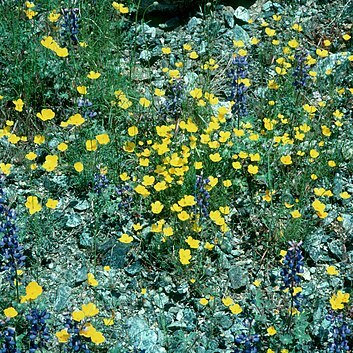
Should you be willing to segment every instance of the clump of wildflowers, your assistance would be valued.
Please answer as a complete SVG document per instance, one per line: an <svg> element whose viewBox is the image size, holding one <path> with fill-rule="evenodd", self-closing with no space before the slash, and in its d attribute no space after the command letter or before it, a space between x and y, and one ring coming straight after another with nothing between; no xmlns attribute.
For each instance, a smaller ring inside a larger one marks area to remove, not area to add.
<svg viewBox="0 0 353 353"><path fill-rule="evenodd" d="M87 99L83 98L79 98L78 101L78 107L81 108L82 108L82 114L85 119L89 118L91 119L97 116L97 112L96 112L89 108L92 107L93 103Z"/></svg>
<svg viewBox="0 0 353 353"><path fill-rule="evenodd" d="M182 111L183 91L183 84L182 80L177 80L172 84L170 94L166 97L166 101L162 108L161 109L161 113L164 119L165 118L172 118L173 120L177 120L181 115Z"/></svg>
<svg viewBox="0 0 353 353"><path fill-rule="evenodd" d="M0 332L0 338L3 338L3 342L1 346L0 347L0 353L22 353L22 352L18 347L17 349L16 338L16 333L15 328L11 327L7 327L3 332Z"/></svg>
<svg viewBox="0 0 353 353"><path fill-rule="evenodd" d="M13 285L17 275L17 271L25 265L25 257L23 251L23 247L18 240L18 230L15 224L16 216L14 210L8 208L5 201L5 196L3 190L0 188L0 236L2 236L0 243L0 272L5 272L7 278L11 285Z"/></svg>
<svg viewBox="0 0 353 353"><path fill-rule="evenodd" d="M67 317L64 325L68 336L67 347L73 351L73 352L82 353L90 353L90 349L88 347L87 343L85 343L83 338L80 334L80 332L79 323L73 320L69 317Z"/></svg>
<svg viewBox="0 0 353 353"><path fill-rule="evenodd" d="M101 332L97 331L90 321L89 317L90 318L98 314L100 310L92 303L82 305L82 310L76 310L72 312L71 317L66 315L65 320L64 329L56 333L57 340L61 343L67 343L64 352L72 352L89 353L90 351L86 342L85 343L85 339L90 339L92 343L98 345L105 342L105 338Z"/></svg>
<svg viewBox="0 0 353 353"><path fill-rule="evenodd" d="M47 321L50 317L50 314L45 310L41 311L37 309L32 309L29 314L26 315L26 318L30 325L29 334L29 353L34 353L39 349L41 352L43 349L47 349L47 345L50 339L49 329L47 325Z"/></svg>
<svg viewBox="0 0 353 353"><path fill-rule="evenodd" d="M206 187L210 180L208 178L204 179L199 175L197 175L195 185L195 197L196 203L193 207L193 211L195 215L198 211L203 217L208 217L209 213L208 210L210 194L209 193L206 189L205 187Z"/></svg>
<svg viewBox="0 0 353 353"><path fill-rule="evenodd" d="M123 186L116 186L115 190L120 200L118 206L121 209L126 209L126 210L130 209L131 206L133 202L132 194L133 196L133 190L131 186L129 185L125 185Z"/></svg>
<svg viewBox="0 0 353 353"><path fill-rule="evenodd" d="M103 168L99 166L96 167L99 169L99 173L96 173L94 176L94 184L93 188L96 193L100 193L102 190L107 188L109 184L109 180L106 175L106 168Z"/></svg>
<svg viewBox="0 0 353 353"><path fill-rule="evenodd" d="M330 299L330 303L333 310L339 310L344 308L344 303L348 303L349 301L350 295L349 293L345 293L339 290L335 295L334 293Z"/></svg>
<svg viewBox="0 0 353 353"><path fill-rule="evenodd" d="M349 337L351 334L351 330L348 325L342 313L337 315L333 313L330 314L325 317L332 323L329 330L329 352L338 353L350 351L349 341Z"/></svg>
<svg viewBox="0 0 353 353"><path fill-rule="evenodd" d="M307 59L303 55L299 53L295 55L296 64L295 62L295 68L293 72L293 76L294 80L293 85L297 88L306 86L306 83L309 77L308 71L310 67L307 65L305 59Z"/></svg>
<svg viewBox="0 0 353 353"><path fill-rule="evenodd" d="M290 247L285 255L282 263L283 265L281 273L284 283L283 287L288 288L293 287L300 284L301 280L300 276L297 274L303 273L304 258L300 249L302 242L295 243L294 241L289 243Z"/></svg>
<svg viewBox="0 0 353 353"><path fill-rule="evenodd" d="M255 353L259 352L259 349L261 345L261 339L259 335L257 334L251 334L250 331L254 323L254 320L250 321L251 320L245 320L244 325L244 326L249 327L249 332L246 333L244 332L240 334L235 337L235 343L237 346L234 351L234 353Z"/></svg>
<svg viewBox="0 0 353 353"><path fill-rule="evenodd" d="M79 19L79 9L77 8L70 9L66 8L62 10L62 13L64 22L62 25L62 29L61 34L65 41L71 41L73 45L77 45L79 41L78 38L78 33L79 27L78 23Z"/></svg>
<svg viewBox="0 0 353 353"><path fill-rule="evenodd" d="M231 86L231 91L229 99L234 102L231 111L234 117L237 117L238 125L239 127L240 117L247 115L246 102L246 96L245 94L248 88L247 78L248 70L247 72L248 62L246 56L237 55L237 56L233 58L232 67L228 75L232 79Z"/></svg>
<svg viewBox="0 0 353 353"><path fill-rule="evenodd" d="M302 242L295 242L293 241L289 243L290 247L286 253L282 261L283 266L280 273L283 281L282 289L289 292L291 295L291 310L293 313L293 308L301 312L300 304L301 292L300 281L301 283L301 278L300 274L304 272L303 268L304 262L304 258L302 254L301 247Z"/></svg>

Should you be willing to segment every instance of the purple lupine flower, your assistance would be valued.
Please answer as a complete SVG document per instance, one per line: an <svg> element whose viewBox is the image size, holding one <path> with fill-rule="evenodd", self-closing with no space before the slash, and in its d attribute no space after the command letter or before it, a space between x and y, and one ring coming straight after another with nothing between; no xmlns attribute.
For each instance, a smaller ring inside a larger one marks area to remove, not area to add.
<svg viewBox="0 0 353 353"><path fill-rule="evenodd" d="M293 301L293 304L296 309L300 311L300 298L302 297L301 293L295 294L295 287L299 287L301 280L300 274L304 272L303 268L304 262L304 258L302 254L301 248L302 241L298 242L292 241L288 250L283 260L283 266L280 273L283 281L283 286L282 284L281 289L288 289Z"/></svg>
<svg viewBox="0 0 353 353"><path fill-rule="evenodd" d="M229 99L230 101L234 101L234 103L231 110L234 117L236 117L238 122L238 128L239 126L239 122L241 117L247 115L246 102L246 94L247 88L243 82L238 82L242 79L246 79L248 72L247 68L248 66L247 56L238 56L232 59L232 67L227 76L232 79L231 86L231 91Z"/></svg>
<svg viewBox="0 0 353 353"><path fill-rule="evenodd" d="M349 336L351 336L352 331L342 313L338 314L332 312L325 317L332 323L329 330L329 352L336 353L340 353L350 351L349 340Z"/></svg>
<svg viewBox="0 0 353 353"><path fill-rule="evenodd" d="M12 287L17 275L17 270L25 266L25 259L24 250L22 245L20 245L18 238L18 229L16 226L16 215L14 211L7 206L4 192L0 185L0 272L5 272L6 277Z"/></svg>
<svg viewBox="0 0 353 353"><path fill-rule="evenodd" d="M26 319L30 325L29 332L29 353L34 353L38 350L42 351L43 349L47 349L47 345L50 339L49 329L47 325L47 321L50 317L50 314L45 310L41 311L35 308L30 311L30 313L26 315Z"/></svg>
<svg viewBox="0 0 353 353"><path fill-rule="evenodd" d="M0 332L0 338L3 338L3 342L0 346L0 353L22 353L22 352L18 347L17 349L16 336L16 332L15 328L11 327L7 327L4 331Z"/></svg>
<svg viewBox="0 0 353 353"><path fill-rule="evenodd" d="M195 185L195 193L194 198L195 196L196 204L192 207L194 214L200 213L200 216L208 217L209 213L208 210L210 194L209 193L206 189L205 186L209 183L209 179L203 179L201 175L197 175Z"/></svg>
<svg viewBox="0 0 353 353"><path fill-rule="evenodd" d="M254 325L255 321L253 320L246 319L244 322L244 326L249 327L248 332L244 332L240 334L235 337L235 342L236 346L237 346L233 352L234 353L255 353L259 352L259 348L261 347L261 340L260 335L259 335L255 333L251 333L251 327Z"/></svg>
<svg viewBox="0 0 353 353"><path fill-rule="evenodd" d="M306 56L306 55L301 54L297 53L295 56L295 65L294 63L295 68L292 75L293 75L294 80L293 85L297 88L306 86L307 79L309 78L309 74L308 73L310 66L309 66L305 64Z"/></svg>
<svg viewBox="0 0 353 353"><path fill-rule="evenodd" d="M79 41L78 39L79 27L79 9L77 8L70 9L66 8L65 7L62 11L63 19L64 21L62 25L61 34L62 37L65 42L65 46L67 46L70 40L73 45L77 45Z"/></svg>
<svg viewBox="0 0 353 353"><path fill-rule="evenodd" d="M65 320L65 324L64 325L70 335L70 338L67 344L67 348L68 347L70 352L81 353L90 353L90 351L87 344L84 340L84 339L80 334L80 329L77 322L73 320L70 316L67 316Z"/></svg>

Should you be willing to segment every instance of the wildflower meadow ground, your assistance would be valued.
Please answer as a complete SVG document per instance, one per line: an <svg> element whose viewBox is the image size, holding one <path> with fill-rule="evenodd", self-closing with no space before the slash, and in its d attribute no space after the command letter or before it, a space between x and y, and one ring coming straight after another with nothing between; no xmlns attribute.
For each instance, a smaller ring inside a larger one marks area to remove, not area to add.
<svg viewBox="0 0 353 353"><path fill-rule="evenodd" d="M353 262L353 0L266 1L246 2L200 1L191 6L181 1L171 2L147 3L141 0L107 1L54 0L16 1L0 1L0 353L72 352L89 353L193 353L317 353L353 351L353 308L352 304Z"/></svg>

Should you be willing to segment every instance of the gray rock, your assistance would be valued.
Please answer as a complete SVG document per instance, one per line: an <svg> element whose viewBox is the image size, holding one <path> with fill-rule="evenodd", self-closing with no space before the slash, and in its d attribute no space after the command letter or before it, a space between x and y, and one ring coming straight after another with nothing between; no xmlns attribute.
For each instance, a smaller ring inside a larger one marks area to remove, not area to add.
<svg viewBox="0 0 353 353"><path fill-rule="evenodd" d="M184 283L180 284L177 288L177 292L181 294L186 294L188 292L189 288L189 287L188 283Z"/></svg>
<svg viewBox="0 0 353 353"><path fill-rule="evenodd" d="M266 0L257 0L251 7L250 5L249 14L250 12L250 17L253 18L259 16L259 15L262 11L262 6L265 4Z"/></svg>
<svg viewBox="0 0 353 353"><path fill-rule="evenodd" d="M269 15L272 15L274 10L277 13L279 13L283 12L283 7L279 4L277 2L267 1L262 6L263 11L269 13ZM263 1L258 1L261 3L263 3Z"/></svg>
<svg viewBox="0 0 353 353"><path fill-rule="evenodd" d="M88 201L86 200L81 200L73 207L75 210L82 211L86 210L90 208L90 205Z"/></svg>
<svg viewBox="0 0 353 353"><path fill-rule="evenodd" d="M224 7L224 11L223 14L225 22L229 28L233 28L235 24L234 9L232 7L228 6L226 7Z"/></svg>
<svg viewBox="0 0 353 353"><path fill-rule="evenodd" d="M187 25L187 30L191 32L192 32L198 29L202 23L202 21L201 19L196 17L192 17L189 21Z"/></svg>
<svg viewBox="0 0 353 353"><path fill-rule="evenodd" d="M336 65L337 60L338 61L342 61L343 63L346 59L346 56L342 54L344 53L339 52L339 53L332 54L322 60L318 61L318 67L323 73L327 70L329 69L333 69ZM349 51L348 54L349 55L350 55Z"/></svg>
<svg viewBox="0 0 353 353"><path fill-rule="evenodd" d="M324 251L323 243L326 243L328 239L328 235L324 233L323 229L318 229L317 231L309 235L308 235L303 244L304 249L315 262L319 261L329 261L330 259L327 255L327 251Z"/></svg>
<svg viewBox="0 0 353 353"><path fill-rule="evenodd" d="M131 246L129 244L125 244L118 242L116 242L113 246L105 255L103 259L103 263L115 268L124 268L126 256Z"/></svg>
<svg viewBox="0 0 353 353"><path fill-rule="evenodd" d="M228 272L228 277L230 281L230 284L231 288L236 289L240 288L246 285L248 281L245 270L239 266L235 265L230 268Z"/></svg>
<svg viewBox="0 0 353 353"><path fill-rule="evenodd" d="M200 41L202 42L200 43L198 53L200 54L204 54L206 53L208 49L208 45L206 41L202 40L204 41Z"/></svg>
<svg viewBox="0 0 353 353"><path fill-rule="evenodd" d="M251 18L249 10L241 6L239 6L234 12L234 17L242 21L247 22Z"/></svg>
<svg viewBox="0 0 353 353"><path fill-rule="evenodd" d="M328 243L328 246L331 252L336 256L341 259L342 259L343 255L343 245L342 241L338 240L333 240Z"/></svg>
<svg viewBox="0 0 353 353"><path fill-rule="evenodd" d="M139 350L144 350L148 353L162 353L166 352L164 348L161 347L158 341L162 342L162 336L160 331L158 329L158 332L150 328L146 321L139 317L132 317L127 320L127 328L128 334L134 347Z"/></svg>
<svg viewBox="0 0 353 353"><path fill-rule="evenodd" d="M327 226L336 220L338 214L336 210L332 210L333 209L329 210L326 211L329 211L329 215L323 220L323 226Z"/></svg>
<svg viewBox="0 0 353 353"><path fill-rule="evenodd" d="M342 227L347 231L349 235L352 235L353 233L353 216L348 214L344 214L343 217Z"/></svg>
<svg viewBox="0 0 353 353"><path fill-rule="evenodd" d="M219 253L225 254L223 253L227 254L230 254L233 248L232 249L232 245L230 241L223 241L220 246L221 252Z"/></svg>
<svg viewBox="0 0 353 353"><path fill-rule="evenodd" d="M141 272L142 268L141 262L139 260L130 265L129 267L125 268L125 271L128 275L133 276Z"/></svg>
<svg viewBox="0 0 353 353"><path fill-rule="evenodd" d="M196 82L197 82L198 75L194 72L189 71L189 72L186 73L184 77L185 86L186 91L190 91L191 90L196 86L197 86Z"/></svg>
<svg viewBox="0 0 353 353"><path fill-rule="evenodd" d="M68 306L69 300L72 290L69 286L63 285L59 287L58 288L56 292L54 303L54 310L59 312L66 308Z"/></svg>
<svg viewBox="0 0 353 353"><path fill-rule="evenodd" d="M221 256L220 257L220 264L221 268L226 269L226 270L230 268L230 264L229 260L228 260L226 255L221 252L220 251Z"/></svg>
<svg viewBox="0 0 353 353"><path fill-rule="evenodd" d="M71 228L75 228L81 225L82 221L81 217L78 215L74 213L73 213L69 215L67 220L66 223L66 227Z"/></svg>
<svg viewBox="0 0 353 353"><path fill-rule="evenodd" d="M172 315L176 314L180 312L180 308L175 306L171 307L170 307L168 311L168 313L172 314Z"/></svg>
<svg viewBox="0 0 353 353"><path fill-rule="evenodd" d="M186 321L187 327L190 330L194 330L197 319L196 316L195 311L189 308L187 308L183 310L183 318L185 323Z"/></svg>
<svg viewBox="0 0 353 353"><path fill-rule="evenodd" d="M148 37L152 39L156 38L157 32L157 28L155 27L149 27L149 29L145 32Z"/></svg>
<svg viewBox="0 0 353 353"><path fill-rule="evenodd" d="M333 193L337 195L342 192L342 191L344 184L344 179L342 175L343 174L337 173L336 174L334 178L333 187Z"/></svg>
<svg viewBox="0 0 353 353"><path fill-rule="evenodd" d="M155 304L158 308L163 309L166 304L168 303L169 299L167 295L163 293L159 293L155 295L153 300Z"/></svg>
<svg viewBox="0 0 353 353"><path fill-rule="evenodd" d="M139 25L136 27L137 33L150 34L151 34L152 27L151 27L147 24L145 23L141 23L143 24Z"/></svg>
<svg viewBox="0 0 353 353"><path fill-rule="evenodd" d="M86 281L87 279L87 275L88 271L86 266L81 266L83 267L78 268L75 273L75 285L78 285ZM72 271L70 268L69 272L72 273Z"/></svg>
<svg viewBox="0 0 353 353"><path fill-rule="evenodd" d="M245 42L248 42L250 37L249 36L249 35L241 26L237 25L235 25L232 31L233 39L237 40L241 40Z"/></svg>
<svg viewBox="0 0 353 353"><path fill-rule="evenodd" d="M353 250L348 252L347 253L347 258L350 263L352 263L353 261ZM348 275L351 280L353 279L353 275L349 275L348 273Z"/></svg>
<svg viewBox="0 0 353 353"><path fill-rule="evenodd" d="M92 245L92 239L91 235L87 232L84 232L79 235L79 242L82 247L86 248L90 248Z"/></svg>
<svg viewBox="0 0 353 353"><path fill-rule="evenodd" d="M353 160L353 141L348 141L348 139L342 147L342 155L345 160L345 161L349 161Z"/></svg>
<svg viewBox="0 0 353 353"><path fill-rule="evenodd" d="M48 145L49 147L54 148L59 144L59 140L56 138L52 138L54 139L49 140Z"/></svg>
<svg viewBox="0 0 353 353"><path fill-rule="evenodd" d="M140 54L139 59L140 60L146 63L150 61L152 57L152 55L151 51L147 50L142 50Z"/></svg>

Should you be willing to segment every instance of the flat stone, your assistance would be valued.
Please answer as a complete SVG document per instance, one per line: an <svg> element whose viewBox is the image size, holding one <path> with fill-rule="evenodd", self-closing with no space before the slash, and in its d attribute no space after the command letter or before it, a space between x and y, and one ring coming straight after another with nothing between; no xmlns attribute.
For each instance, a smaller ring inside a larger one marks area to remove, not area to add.
<svg viewBox="0 0 353 353"><path fill-rule="evenodd" d="M71 228L75 228L82 224L82 218L78 215L74 213L73 213L69 215L66 222L66 227Z"/></svg>
<svg viewBox="0 0 353 353"><path fill-rule="evenodd" d="M244 22L248 22L251 17L250 14L249 10L241 6L239 6L234 12L234 17Z"/></svg>
<svg viewBox="0 0 353 353"><path fill-rule="evenodd" d="M226 7L224 7L224 11L223 14L225 22L229 28L233 28L235 24L234 9L232 7L228 6Z"/></svg>
<svg viewBox="0 0 353 353"><path fill-rule="evenodd" d="M249 35L241 26L237 25L236 24L232 30L233 39L237 40L241 40L246 43L247 42L249 41Z"/></svg>
<svg viewBox="0 0 353 353"><path fill-rule="evenodd" d="M72 290L69 286L63 285L57 288L54 304L54 310L60 312L67 307L69 303L69 299L71 295Z"/></svg>
<svg viewBox="0 0 353 353"><path fill-rule="evenodd" d="M108 265L115 268L124 268L125 264L126 256L131 246L128 244L124 244L119 242L115 242L117 243L112 247L112 249L106 253L103 259L103 262Z"/></svg>
<svg viewBox="0 0 353 353"><path fill-rule="evenodd" d="M135 349L141 350L145 350L145 353L162 353L166 352L164 348L159 346L158 342L159 338L161 339L161 334L158 335L156 331L150 328L146 321L139 317L132 317L127 320L128 334Z"/></svg>
<svg viewBox="0 0 353 353"><path fill-rule="evenodd" d="M90 208L90 205L88 201L86 200L80 200L74 207L75 210L82 211L86 210Z"/></svg>
<svg viewBox="0 0 353 353"><path fill-rule="evenodd" d="M245 270L239 266L235 265L230 268L228 272L228 277L230 281L230 287L234 289L238 289L246 285L248 281Z"/></svg>
<svg viewBox="0 0 353 353"><path fill-rule="evenodd" d="M163 293L159 293L155 295L153 300L155 304L158 308L163 309L166 304L168 303L169 299L167 295Z"/></svg>
<svg viewBox="0 0 353 353"><path fill-rule="evenodd" d="M140 261L136 261L131 265L129 267L125 268L125 271L128 275L133 276L141 272L142 268L141 262Z"/></svg>
<svg viewBox="0 0 353 353"><path fill-rule="evenodd" d="M193 31L199 28L202 23L202 21L201 19L196 17L192 17L189 21L187 25L187 30L192 32Z"/></svg>

